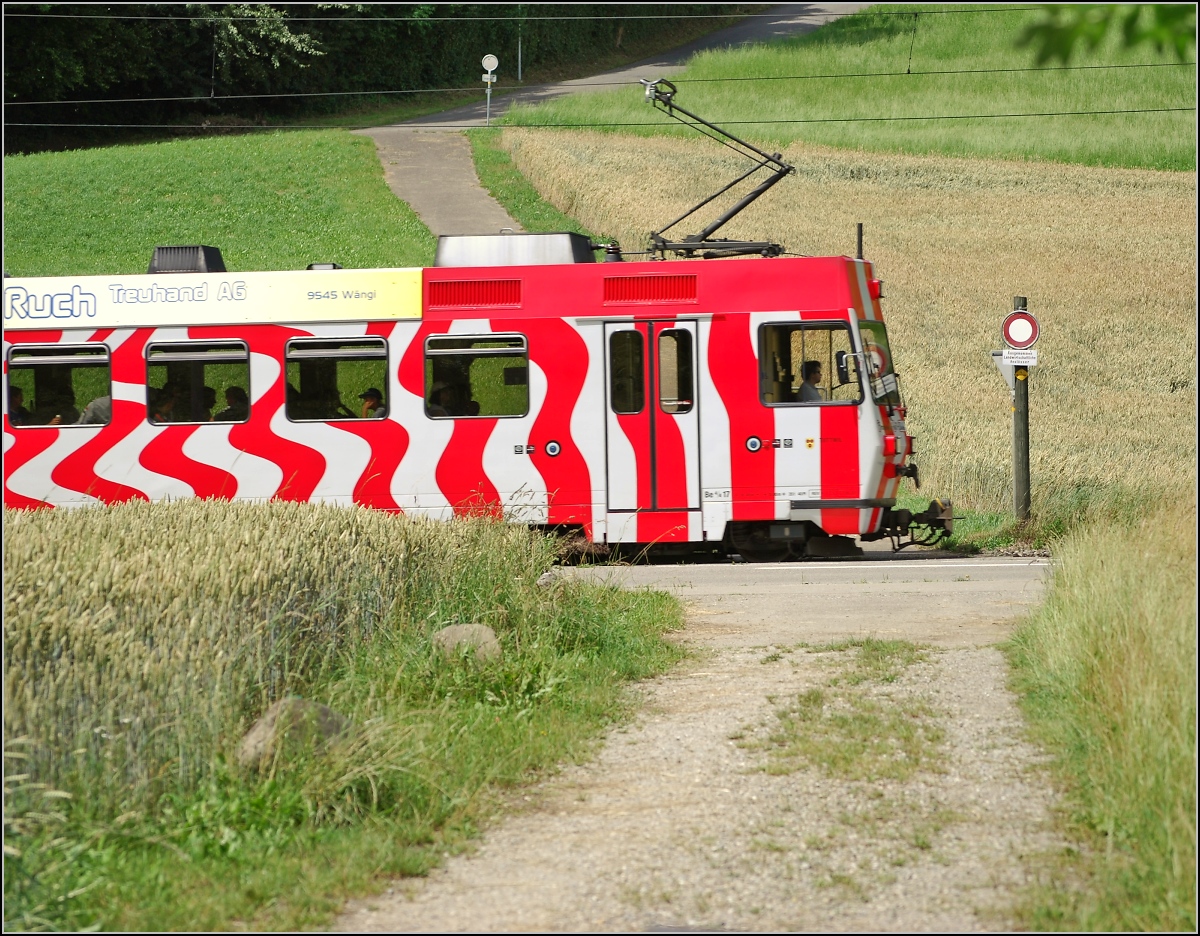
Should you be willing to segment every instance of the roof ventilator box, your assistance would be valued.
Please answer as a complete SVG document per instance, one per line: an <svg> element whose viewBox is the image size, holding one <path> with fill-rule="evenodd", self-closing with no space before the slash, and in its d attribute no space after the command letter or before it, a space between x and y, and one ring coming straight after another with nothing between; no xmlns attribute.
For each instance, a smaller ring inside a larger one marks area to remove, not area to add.
<svg viewBox="0 0 1200 936"><path fill-rule="evenodd" d="M587 237L577 233L562 232L558 233L523 233L484 235L439 235L434 267L445 267L529 266L596 262L591 242Z"/></svg>
<svg viewBox="0 0 1200 936"><path fill-rule="evenodd" d="M193 245L195 246L156 246L147 274L174 273L222 273L227 272L220 250L211 246Z"/></svg>

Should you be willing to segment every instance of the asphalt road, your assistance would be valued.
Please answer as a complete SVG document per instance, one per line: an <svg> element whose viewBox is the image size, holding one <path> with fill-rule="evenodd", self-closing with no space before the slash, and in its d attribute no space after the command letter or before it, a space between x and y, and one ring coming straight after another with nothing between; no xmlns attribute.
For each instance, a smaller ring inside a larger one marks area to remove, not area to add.
<svg viewBox="0 0 1200 936"><path fill-rule="evenodd" d="M489 114L494 118L503 115L514 102L535 103L564 94L585 91L605 90L622 84L636 86L641 78L669 77L683 71L689 58L699 51L733 48L776 40L810 32L835 19L868 7L869 3L827 3L823 4L775 4L762 15L750 17L734 26L710 34L686 44L609 72L570 81L528 86L515 91L493 92ZM487 103L481 82L481 99L478 103L415 119L400 125L423 129L441 129L456 130L484 126L487 116ZM501 63L499 72L510 76L515 73L515 63Z"/></svg>
<svg viewBox="0 0 1200 936"><path fill-rule="evenodd" d="M908 640L947 648L991 645L1007 636L1016 620L1039 604L1050 571L1047 558L962 557L928 551L916 553L869 553L861 559L786 563L720 563L589 567L569 570L568 574L634 589L651 588L668 591L683 600L688 612L687 640L697 645L718 648L827 642L868 637Z"/></svg>

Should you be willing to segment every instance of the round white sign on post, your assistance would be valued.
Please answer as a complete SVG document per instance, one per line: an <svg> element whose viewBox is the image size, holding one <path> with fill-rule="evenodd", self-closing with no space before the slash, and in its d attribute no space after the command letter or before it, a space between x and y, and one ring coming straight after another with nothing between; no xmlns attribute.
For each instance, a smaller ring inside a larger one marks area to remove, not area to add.
<svg viewBox="0 0 1200 936"><path fill-rule="evenodd" d="M482 65L485 70L489 72L494 71L498 65L498 60L496 56L492 54L486 54L482 60Z"/></svg>
<svg viewBox="0 0 1200 936"><path fill-rule="evenodd" d="M1008 314L1002 324L1002 339L1009 348L1020 350L1031 348L1036 342L1040 333L1040 328L1035 317L1026 310L1017 310Z"/></svg>

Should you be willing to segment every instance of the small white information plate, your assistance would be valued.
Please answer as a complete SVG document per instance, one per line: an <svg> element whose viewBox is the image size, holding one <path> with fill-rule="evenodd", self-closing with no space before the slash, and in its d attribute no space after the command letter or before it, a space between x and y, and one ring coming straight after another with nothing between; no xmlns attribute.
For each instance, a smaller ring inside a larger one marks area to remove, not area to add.
<svg viewBox="0 0 1200 936"><path fill-rule="evenodd" d="M1038 351L1034 349L1006 349L1002 351L1002 363L1017 366L1035 366L1038 362Z"/></svg>

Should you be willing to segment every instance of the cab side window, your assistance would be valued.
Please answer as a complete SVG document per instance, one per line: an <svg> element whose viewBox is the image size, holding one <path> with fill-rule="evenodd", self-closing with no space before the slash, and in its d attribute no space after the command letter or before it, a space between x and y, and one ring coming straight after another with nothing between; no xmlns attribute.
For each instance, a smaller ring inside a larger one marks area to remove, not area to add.
<svg viewBox="0 0 1200 936"><path fill-rule="evenodd" d="M100 344L39 346L17 345L9 350L7 384L7 416L11 425L19 428L53 426L104 425L112 419L110 356L107 346Z"/></svg>
<svg viewBox="0 0 1200 936"><path fill-rule="evenodd" d="M859 373L859 356L855 354L850 330L846 322L788 322L762 325L759 334L760 399L767 406L792 405L810 405L826 403L855 404L862 401L862 388Z"/></svg>

